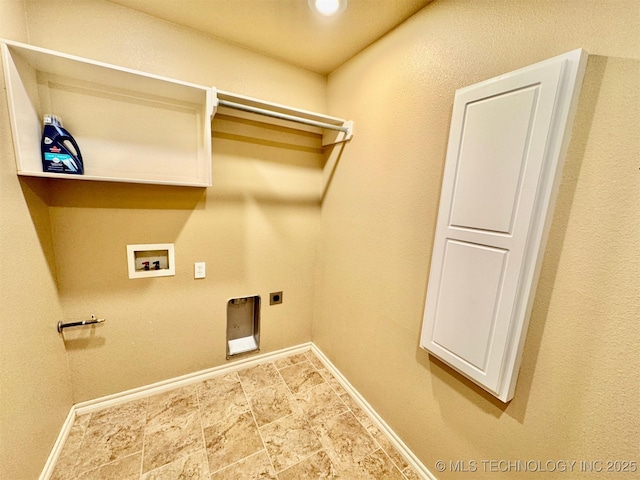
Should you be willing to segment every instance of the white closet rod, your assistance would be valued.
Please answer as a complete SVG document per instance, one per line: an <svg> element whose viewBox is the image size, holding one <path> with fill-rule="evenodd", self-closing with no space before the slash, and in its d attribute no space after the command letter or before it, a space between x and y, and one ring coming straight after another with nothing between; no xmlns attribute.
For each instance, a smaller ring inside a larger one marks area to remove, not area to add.
<svg viewBox="0 0 640 480"><path fill-rule="evenodd" d="M275 118L313 126L321 128L334 130L343 132L346 134L350 134L350 129L345 126L335 125L308 119L255 107L220 99L218 99L218 106L230 108Z"/></svg>

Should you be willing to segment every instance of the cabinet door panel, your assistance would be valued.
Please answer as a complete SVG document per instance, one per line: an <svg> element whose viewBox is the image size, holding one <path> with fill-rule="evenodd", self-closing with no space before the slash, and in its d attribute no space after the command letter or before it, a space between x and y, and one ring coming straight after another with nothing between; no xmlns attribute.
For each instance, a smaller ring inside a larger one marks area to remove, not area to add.
<svg viewBox="0 0 640 480"><path fill-rule="evenodd" d="M486 373L487 360L492 341L492 334L501 297L504 274L508 252L504 250L452 240L446 243L440 281L441 285L438 297L433 335L433 341L456 357L481 373ZM465 302L458 301L461 294L467 298Z"/></svg>
<svg viewBox="0 0 640 480"><path fill-rule="evenodd" d="M581 49L523 69L456 91L424 316L421 346L504 401L512 399L524 339L547 229L552 216L554 195L557 188L587 57Z"/></svg>
<svg viewBox="0 0 640 480"><path fill-rule="evenodd" d="M510 233L525 163L528 156L527 148L533 131L534 119L537 112L540 84L513 91L469 102L465 111L460 133L461 139L457 173L454 188L451 225L506 233Z"/></svg>

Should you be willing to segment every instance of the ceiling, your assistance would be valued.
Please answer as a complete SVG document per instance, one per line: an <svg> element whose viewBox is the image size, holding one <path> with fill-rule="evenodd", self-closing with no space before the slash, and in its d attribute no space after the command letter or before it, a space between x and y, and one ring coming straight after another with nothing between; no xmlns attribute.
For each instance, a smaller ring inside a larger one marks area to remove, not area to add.
<svg viewBox="0 0 640 480"><path fill-rule="evenodd" d="M336 18L324 18L310 10L306 0L108 0L114 3L199 31L217 38L322 74L327 74L414 14L432 0L349 0L345 11Z"/></svg>

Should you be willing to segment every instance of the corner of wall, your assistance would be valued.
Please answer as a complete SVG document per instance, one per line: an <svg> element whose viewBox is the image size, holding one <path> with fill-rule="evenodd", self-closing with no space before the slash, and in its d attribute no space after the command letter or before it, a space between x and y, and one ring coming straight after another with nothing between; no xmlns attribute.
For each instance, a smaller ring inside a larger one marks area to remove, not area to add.
<svg viewBox="0 0 640 480"><path fill-rule="evenodd" d="M56 287L51 228L45 190L42 183L22 180L17 176L12 142L0 142L0 241L4 253L0 257L0 324L5 340L0 351L0 422L2 426L0 446L0 478L26 480L36 478L45 462L72 405L72 395L67 358L62 340L56 330L56 322L62 319L62 310ZM4 86L4 81L0 79L0 138L12 139ZM14 2L3 2L0 7L2 23L9 21L9 13L19 23L23 17Z"/></svg>

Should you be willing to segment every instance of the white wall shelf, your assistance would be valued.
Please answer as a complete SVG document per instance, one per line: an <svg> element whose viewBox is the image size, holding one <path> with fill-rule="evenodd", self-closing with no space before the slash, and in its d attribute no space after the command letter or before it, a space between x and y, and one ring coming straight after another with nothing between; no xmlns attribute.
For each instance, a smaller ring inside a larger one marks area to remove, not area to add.
<svg viewBox="0 0 640 480"><path fill-rule="evenodd" d="M0 39L18 175L56 178L206 187L211 185L211 119L213 111L213 89L27 45ZM46 112L59 116L78 143L84 160L85 175L46 173L42 171L40 147L43 116Z"/></svg>

